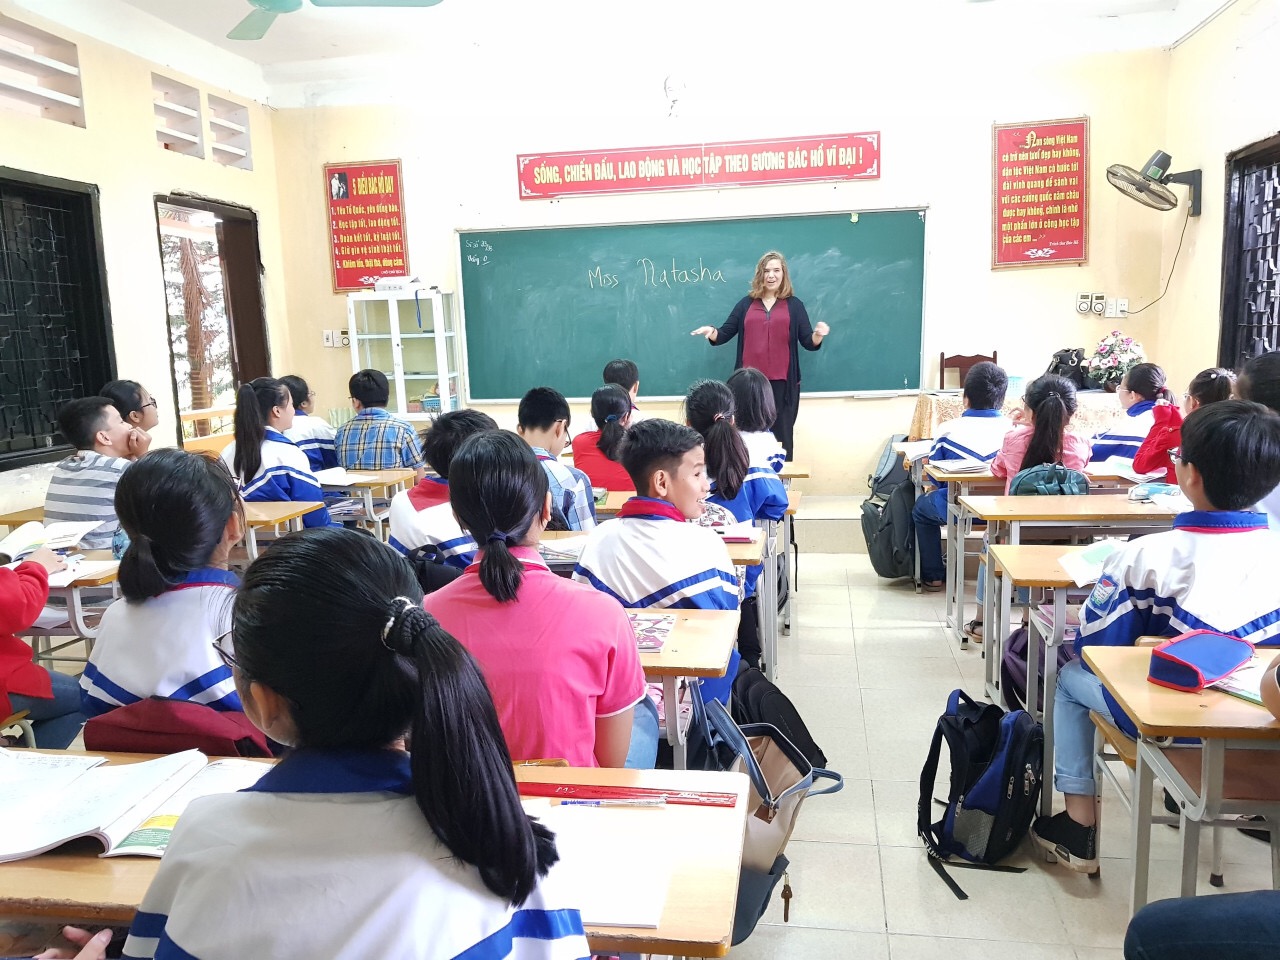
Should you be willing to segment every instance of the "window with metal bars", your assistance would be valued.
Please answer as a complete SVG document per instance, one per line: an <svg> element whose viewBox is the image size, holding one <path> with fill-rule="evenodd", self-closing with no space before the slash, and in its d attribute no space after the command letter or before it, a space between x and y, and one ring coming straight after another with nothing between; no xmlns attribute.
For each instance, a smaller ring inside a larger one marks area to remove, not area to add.
<svg viewBox="0 0 1280 960"><path fill-rule="evenodd" d="M1280 349L1280 136L1240 151L1228 159L1227 219L1224 234L1224 267L1219 356L1219 365L1236 369L1255 356Z"/></svg>
<svg viewBox="0 0 1280 960"><path fill-rule="evenodd" d="M0 168L0 471L64 456L70 449L57 429L56 414L65 400L93 394L114 375L114 360L99 235L96 187Z"/></svg>

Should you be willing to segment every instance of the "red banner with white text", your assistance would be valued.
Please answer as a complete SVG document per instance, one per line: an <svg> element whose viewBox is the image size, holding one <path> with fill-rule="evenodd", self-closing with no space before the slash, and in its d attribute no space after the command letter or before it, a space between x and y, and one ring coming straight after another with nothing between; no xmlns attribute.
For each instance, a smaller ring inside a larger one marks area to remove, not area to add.
<svg viewBox="0 0 1280 960"><path fill-rule="evenodd" d="M880 133L872 132L777 139L523 155L517 157L519 193L521 199L544 199L575 196L688 189L712 189L731 186L756 186L879 178L880 174Z"/></svg>
<svg viewBox="0 0 1280 960"><path fill-rule="evenodd" d="M1089 124L1086 118L993 126L992 267L1082 263L1088 260L1088 202Z"/></svg>
<svg viewBox="0 0 1280 960"><path fill-rule="evenodd" d="M407 275L409 271L403 205L400 160L358 163L326 164L324 168L325 189L328 202L332 281L334 293L372 289L376 280L382 277Z"/></svg>

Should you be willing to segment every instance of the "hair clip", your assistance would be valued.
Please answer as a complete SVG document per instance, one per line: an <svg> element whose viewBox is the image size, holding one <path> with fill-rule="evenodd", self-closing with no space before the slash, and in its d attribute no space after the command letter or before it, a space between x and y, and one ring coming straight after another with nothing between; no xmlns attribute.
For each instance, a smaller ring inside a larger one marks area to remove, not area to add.
<svg viewBox="0 0 1280 960"><path fill-rule="evenodd" d="M713 423L721 421L726 419L725 413L716 413L713 417Z"/></svg>
<svg viewBox="0 0 1280 960"><path fill-rule="evenodd" d="M494 529L485 540L489 543L498 542L506 543L510 540L510 534L505 531Z"/></svg>
<svg viewBox="0 0 1280 960"><path fill-rule="evenodd" d="M609 423L618 422L621 418L616 414L610 414L605 417L605 423Z"/></svg>

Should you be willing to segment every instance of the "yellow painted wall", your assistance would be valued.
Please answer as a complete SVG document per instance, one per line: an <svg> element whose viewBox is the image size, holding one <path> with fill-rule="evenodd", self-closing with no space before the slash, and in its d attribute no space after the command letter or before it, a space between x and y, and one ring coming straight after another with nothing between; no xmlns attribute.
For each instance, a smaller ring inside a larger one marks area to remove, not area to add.
<svg viewBox="0 0 1280 960"><path fill-rule="evenodd" d="M0 108L0 166L94 184L99 188L106 275L119 377L141 381L158 398L161 421L153 433L157 445L172 444L176 435L176 414L172 407L166 312L154 203L156 194L194 193L213 200L249 206L258 213L262 261L265 269L264 291L271 346L276 357L287 357L292 333L284 309L286 292L280 255L282 218L276 197L276 172L269 110L242 97L41 20L0 0L1 13L77 43L87 123L83 129ZM162 150L155 141L151 86L152 70L249 107L254 169L246 171ZM24 506L32 496L30 485L13 476L0 477L0 509Z"/></svg>

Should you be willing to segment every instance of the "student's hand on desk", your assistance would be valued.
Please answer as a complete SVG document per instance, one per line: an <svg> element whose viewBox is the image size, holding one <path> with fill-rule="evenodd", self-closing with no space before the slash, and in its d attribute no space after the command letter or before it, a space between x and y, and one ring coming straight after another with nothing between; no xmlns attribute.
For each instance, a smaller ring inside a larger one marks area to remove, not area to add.
<svg viewBox="0 0 1280 960"><path fill-rule="evenodd" d="M50 948L37 955L35 960L104 960L107 950L112 938L113 932L110 928L105 928L95 933L72 926L66 926L61 930L64 938L76 946L72 948ZM77 948L79 952L71 952Z"/></svg>
<svg viewBox="0 0 1280 960"><path fill-rule="evenodd" d="M65 559L47 547L41 547L26 557L29 561L37 563L44 567L48 573L54 573L67 569Z"/></svg>
<svg viewBox="0 0 1280 960"><path fill-rule="evenodd" d="M703 336L710 342L715 343L718 337L718 331L716 327L710 326L702 326L691 332L691 336Z"/></svg>
<svg viewBox="0 0 1280 960"><path fill-rule="evenodd" d="M135 427L131 431L127 441L127 446L129 454L129 458L135 460L145 454L149 449L152 439L149 433Z"/></svg>

